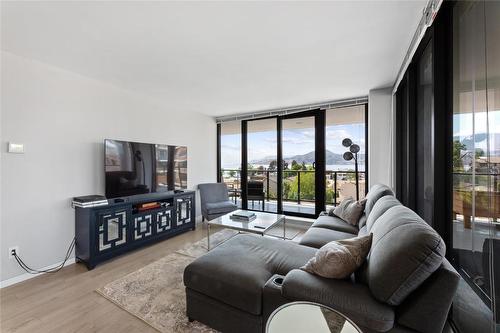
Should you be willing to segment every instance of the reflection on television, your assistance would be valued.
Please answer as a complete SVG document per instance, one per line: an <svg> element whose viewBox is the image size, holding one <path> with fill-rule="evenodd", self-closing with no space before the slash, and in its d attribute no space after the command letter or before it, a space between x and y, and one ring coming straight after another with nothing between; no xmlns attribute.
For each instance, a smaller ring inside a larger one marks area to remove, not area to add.
<svg viewBox="0 0 500 333"><path fill-rule="evenodd" d="M151 144L105 139L105 174L106 198L122 197L149 193L164 192L187 188L187 147L183 146L175 146L159 144Z"/></svg>

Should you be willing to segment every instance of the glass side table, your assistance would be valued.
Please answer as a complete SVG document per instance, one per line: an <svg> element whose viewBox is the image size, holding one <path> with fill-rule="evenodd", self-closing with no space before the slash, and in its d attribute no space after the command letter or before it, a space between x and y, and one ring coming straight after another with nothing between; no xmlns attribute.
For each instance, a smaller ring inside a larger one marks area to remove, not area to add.
<svg viewBox="0 0 500 333"><path fill-rule="evenodd" d="M286 304L276 309L269 318L266 325L266 333L356 333L363 333L348 317L335 310L320 304L309 302L300 301Z"/></svg>

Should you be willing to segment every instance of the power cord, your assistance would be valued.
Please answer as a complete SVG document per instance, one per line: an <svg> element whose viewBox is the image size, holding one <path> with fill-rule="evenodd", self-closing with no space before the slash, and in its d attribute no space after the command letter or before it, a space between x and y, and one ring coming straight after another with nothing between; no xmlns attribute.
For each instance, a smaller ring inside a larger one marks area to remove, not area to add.
<svg viewBox="0 0 500 333"><path fill-rule="evenodd" d="M73 238L73 239L66 253L66 254L65 258L63 262L57 266L49 269L43 270L32 269L26 264L24 262L17 254L14 249L12 254L21 268L23 268L26 272L31 274L50 273L55 273L62 269L71 255L72 252L75 246L76 240L76 238Z"/></svg>

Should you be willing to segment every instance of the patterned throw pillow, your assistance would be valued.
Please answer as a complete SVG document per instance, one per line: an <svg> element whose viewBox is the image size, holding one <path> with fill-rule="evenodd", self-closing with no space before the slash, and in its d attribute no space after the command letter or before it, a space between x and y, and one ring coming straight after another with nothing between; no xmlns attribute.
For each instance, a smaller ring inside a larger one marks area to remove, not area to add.
<svg viewBox="0 0 500 333"><path fill-rule="evenodd" d="M366 201L365 199L359 201L355 201L352 197L350 197L343 200L333 211L333 215L338 217L352 225L357 226L360 218L363 214Z"/></svg>
<svg viewBox="0 0 500 333"><path fill-rule="evenodd" d="M301 269L312 274L327 278L343 279L350 276L354 272L362 265L370 250L372 241L372 233L370 235L342 240L329 242L319 249L314 257L309 260Z"/></svg>

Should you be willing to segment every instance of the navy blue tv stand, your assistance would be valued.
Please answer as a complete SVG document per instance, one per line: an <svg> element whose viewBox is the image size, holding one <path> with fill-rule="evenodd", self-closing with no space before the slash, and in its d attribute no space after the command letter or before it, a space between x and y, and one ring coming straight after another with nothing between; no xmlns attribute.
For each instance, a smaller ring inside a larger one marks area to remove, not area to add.
<svg viewBox="0 0 500 333"><path fill-rule="evenodd" d="M89 270L94 268L97 264L111 258L142 246L166 239L184 232L195 229L195 191L187 191L180 193L169 193L145 195L122 199L109 199L109 205L89 208L75 207L75 225L76 241L75 252L77 262L83 262ZM146 210L139 210L140 205L149 202L160 202L162 207Z"/></svg>

